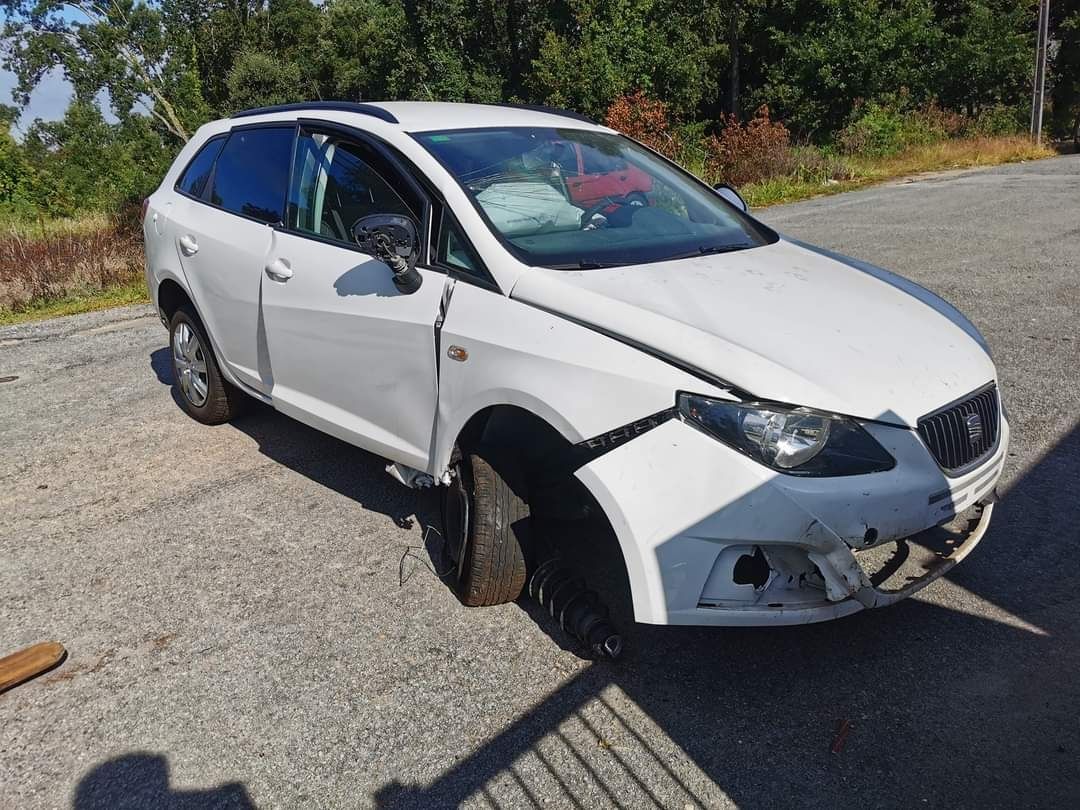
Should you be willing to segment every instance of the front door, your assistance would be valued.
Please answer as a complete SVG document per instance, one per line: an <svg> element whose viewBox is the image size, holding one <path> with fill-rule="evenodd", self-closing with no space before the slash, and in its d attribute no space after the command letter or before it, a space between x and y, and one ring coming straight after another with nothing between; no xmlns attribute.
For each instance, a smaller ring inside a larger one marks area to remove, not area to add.
<svg viewBox="0 0 1080 810"><path fill-rule="evenodd" d="M301 129L296 149L285 229L275 230L262 280L262 304L274 404L280 411L384 457L426 470L433 436L437 391L434 332L446 275L420 268L423 281L418 291L405 295L396 289L388 266L359 250L351 237L351 227L359 218L374 213L407 215L420 223L424 204L394 168L368 146L333 134Z"/></svg>

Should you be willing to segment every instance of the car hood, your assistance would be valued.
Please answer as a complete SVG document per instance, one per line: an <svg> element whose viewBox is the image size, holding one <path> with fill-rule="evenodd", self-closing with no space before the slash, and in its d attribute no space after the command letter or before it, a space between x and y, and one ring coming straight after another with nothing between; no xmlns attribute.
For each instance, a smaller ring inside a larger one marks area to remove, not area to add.
<svg viewBox="0 0 1080 810"><path fill-rule="evenodd" d="M537 269L523 275L512 291L513 298L569 318L635 344L750 393L753 397L789 403L862 418L915 426L919 417L969 393L996 377L988 349L976 329L953 307L928 291L885 270L783 238L775 244L724 254L642 265L577 271Z"/></svg>

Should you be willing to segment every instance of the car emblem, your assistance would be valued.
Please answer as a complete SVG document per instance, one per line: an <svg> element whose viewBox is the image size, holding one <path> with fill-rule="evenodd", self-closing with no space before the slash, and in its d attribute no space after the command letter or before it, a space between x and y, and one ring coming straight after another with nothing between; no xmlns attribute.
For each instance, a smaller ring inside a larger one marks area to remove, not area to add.
<svg viewBox="0 0 1080 810"><path fill-rule="evenodd" d="M965 421L969 442L973 446L978 445L983 439L984 433L982 419L980 415L976 413L966 417Z"/></svg>

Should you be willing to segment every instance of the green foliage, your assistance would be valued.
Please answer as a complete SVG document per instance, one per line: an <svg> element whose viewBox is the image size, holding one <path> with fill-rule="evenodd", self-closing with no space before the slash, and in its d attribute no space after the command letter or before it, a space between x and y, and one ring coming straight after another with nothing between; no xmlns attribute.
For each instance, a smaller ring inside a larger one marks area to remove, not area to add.
<svg viewBox="0 0 1080 810"><path fill-rule="evenodd" d="M966 134L996 137L1020 134L1026 130L1028 123L1026 112L1015 106L998 104L982 108L966 130Z"/></svg>
<svg viewBox="0 0 1080 810"><path fill-rule="evenodd" d="M282 61L267 53L256 51L246 51L238 56L230 71L226 82L229 94L229 106L232 111L284 103L295 97L296 89L301 83L301 69L296 63Z"/></svg>
<svg viewBox="0 0 1080 810"><path fill-rule="evenodd" d="M1080 0L1058 0L1051 6L1055 16L1051 20L1058 22L1055 35L1059 38L1058 48L1050 81L1051 114L1050 121L1052 128L1058 135L1072 138L1077 149L1080 150Z"/></svg>
<svg viewBox="0 0 1080 810"><path fill-rule="evenodd" d="M769 64L755 98L769 105L777 117L787 122L797 132L823 140L848 122L857 101L884 103L905 87L915 104L927 102L933 97L933 77L938 68L936 61L944 49L943 34L935 24L933 4L928 0L822 0L816 14L801 2L787 3L793 13L789 29L772 28L770 45L776 49L777 58Z"/></svg>
<svg viewBox="0 0 1080 810"><path fill-rule="evenodd" d="M0 139L0 215L58 215L110 206L151 189L170 158L202 122L247 107L305 99L519 101L566 106L602 119L616 100L641 91L665 105L678 158L704 168L707 139L766 104L796 143L838 144L844 151L884 155L955 134L1007 134L1025 126L1029 102L1036 0L109 0L0 0L5 13L0 44L0 63L16 74L15 101L22 107L46 74L57 72L73 84L77 100L63 122L23 124L23 140ZM1055 0L1051 25L1056 48L1050 79L1052 127L1061 134L1080 128L1080 0ZM0 122L12 123L12 109L0 107ZM111 113L105 120L95 107L99 102Z"/></svg>
<svg viewBox="0 0 1080 810"><path fill-rule="evenodd" d="M419 82L413 81L421 67L419 55L412 42L408 18L403 5L392 0L336 0L327 4L317 52L321 61L320 70L329 97L355 100L389 98L418 98Z"/></svg>
<svg viewBox="0 0 1080 810"><path fill-rule="evenodd" d="M923 146L946 138L949 134L946 127L939 117L925 111L902 111L894 106L886 106L873 103L867 105L859 117L850 124L839 134L838 142L844 152L877 157L893 155L913 146Z"/></svg>
<svg viewBox="0 0 1080 810"><path fill-rule="evenodd" d="M0 213L7 218L23 217L32 213L34 206L30 195L33 176L23 150L6 128L0 135Z"/></svg>
<svg viewBox="0 0 1080 810"><path fill-rule="evenodd" d="M950 16L938 19L948 32L937 94L944 103L974 115L985 107L998 105L1016 106L1030 101L1034 48L1031 35L1032 24L1037 16L1036 0L966 0L956 5Z"/></svg>
<svg viewBox="0 0 1080 810"><path fill-rule="evenodd" d="M0 182L0 205L9 215L34 213L57 217L71 216L88 211L113 210L148 193L159 181L172 156L147 118L135 118L114 124L107 123L96 104L75 100L60 122L36 122L28 131L22 145L14 149L0 150L0 173L14 178L11 183Z"/></svg>
<svg viewBox="0 0 1080 810"><path fill-rule="evenodd" d="M720 91L718 80L722 75L728 52L726 43L722 42L724 17L719 4L706 2L682 3L671 0L569 0L570 17L545 33L527 85L533 96L552 105L572 107L599 118L616 98L639 88L661 97L682 117L693 117L703 105L711 103Z"/></svg>

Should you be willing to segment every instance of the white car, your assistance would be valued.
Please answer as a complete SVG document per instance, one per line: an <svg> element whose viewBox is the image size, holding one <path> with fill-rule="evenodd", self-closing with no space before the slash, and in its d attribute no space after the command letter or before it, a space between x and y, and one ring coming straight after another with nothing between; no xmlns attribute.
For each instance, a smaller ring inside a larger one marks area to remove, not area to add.
<svg viewBox="0 0 1080 810"><path fill-rule="evenodd" d="M895 602L935 579L970 552L986 531L1009 438L989 349L970 321L933 293L881 269L782 237L752 217L730 187L714 189L635 141L571 113L546 108L409 102L368 104L325 102L256 109L200 127L145 206L148 289L168 329L180 399L189 415L210 425L230 419L246 396L391 461L390 472L405 484L441 486L458 598L472 606L515 600L527 575L530 512L579 494L605 515L621 547L637 621L656 624L773 625L820 621ZM914 575L894 575L912 544L931 549ZM928 529L957 525L936 548Z"/></svg>

